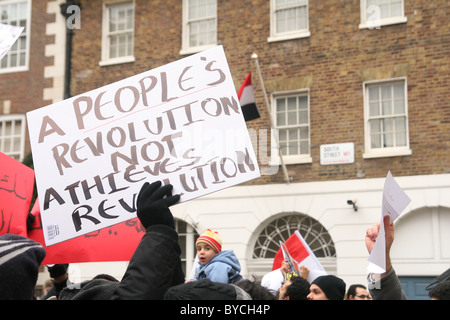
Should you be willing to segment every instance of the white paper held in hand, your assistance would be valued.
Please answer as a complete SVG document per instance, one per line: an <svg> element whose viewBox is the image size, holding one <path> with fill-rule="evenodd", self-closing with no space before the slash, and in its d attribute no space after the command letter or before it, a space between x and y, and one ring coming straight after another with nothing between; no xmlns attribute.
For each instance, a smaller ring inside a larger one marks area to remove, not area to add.
<svg viewBox="0 0 450 320"><path fill-rule="evenodd" d="M383 190L382 201L382 209L379 233L374 246L368 260L369 260L368 272L379 274L386 272L386 254L385 231L383 221L386 215L390 215L390 221L392 224L409 204L411 200L394 179L390 171L389 171L386 178Z"/></svg>

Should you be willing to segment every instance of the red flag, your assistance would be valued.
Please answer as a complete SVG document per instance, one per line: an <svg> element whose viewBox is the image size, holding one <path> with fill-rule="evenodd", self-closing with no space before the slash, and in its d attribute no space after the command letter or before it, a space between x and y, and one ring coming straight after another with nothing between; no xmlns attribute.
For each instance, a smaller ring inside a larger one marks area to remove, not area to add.
<svg viewBox="0 0 450 320"><path fill-rule="evenodd" d="M290 257L295 260L296 263L300 263L311 255L308 250L298 236L297 231L291 235L284 243L285 249ZM285 256L283 253L283 246L278 251L275 256L273 266L273 270L280 268L283 260L285 260Z"/></svg>
<svg viewBox="0 0 450 320"><path fill-rule="evenodd" d="M297 229L285 242L277 253L275 257L273 266L273 270L280 268L282 263L283 259L287 258L289 263L289 259L293 264L297 264L297 268L295 265L294 270L297 274L299 273L298 266L303 266L308 267L309 271L307 280L311 283L317 277L322 275L327 274L325 270L318 260L306 242L301 235ZM286 257L284 257L283 250L286 252Z"/></svg>
<svg viewBox="0 0 450 320"><path fill-rule="evenodd" d="M8 233L27 236L27 231L26 222L32 198L34 186L34 170L28 167L20 162L9 156L0 152L0 235Z"/></svg>
<svg viewBox="0 0 450 320"><path fill-rule="evenodd" d="M58 264L88 262L119 261L129 261L146 230L141 225L139 219L135 218L104 229L56 244L47 247L45 243L40 216L40 212L38 200L37 199L31 212L36 218L33 228L28 235L29 238L42 244L46 250L47 254L42 264Z"/></svg>
<svg viewBox="0 0 450 320"><path fill-rule="evenodd" d="M254 94L253 87L251 81L251 71L247 76L240 88L238 92L238 97L244 117L245 121L248 121L256 119L260 117L259 111L256 105L256 100Z"/></svg>

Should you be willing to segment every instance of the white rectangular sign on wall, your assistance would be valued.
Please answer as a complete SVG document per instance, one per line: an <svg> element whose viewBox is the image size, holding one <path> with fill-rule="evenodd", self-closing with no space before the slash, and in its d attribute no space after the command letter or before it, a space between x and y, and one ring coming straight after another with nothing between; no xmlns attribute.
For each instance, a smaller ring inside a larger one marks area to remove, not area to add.
<svg viewBox="0 0 450 320"><path fill-rule="evenodd" d="M345 164L354 163L354 143L340 143L338 144L329 144L320 146L320 165L330 165Z"/></svg>

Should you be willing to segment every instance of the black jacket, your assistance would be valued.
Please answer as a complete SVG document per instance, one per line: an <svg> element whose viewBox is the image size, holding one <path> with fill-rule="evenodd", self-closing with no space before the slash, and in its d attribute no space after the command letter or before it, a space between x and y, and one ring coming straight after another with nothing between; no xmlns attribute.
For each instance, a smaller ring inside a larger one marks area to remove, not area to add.
<svg viewBox="0 0 450 320"><path fill-rule="evenodd" d="M108 299L119 300L149 300L163 299L163 295L169 287L180 284L184 282L184 276L181 266L181 262L180 258L181 250L178 243L178 234L173 228L163 225L154 225L147 228L147 231L141 240L131 259L127 269L121 281L118 282L96 279L77 284L71 285L62 290L59 296L59 300L104 300Z"/></svg>

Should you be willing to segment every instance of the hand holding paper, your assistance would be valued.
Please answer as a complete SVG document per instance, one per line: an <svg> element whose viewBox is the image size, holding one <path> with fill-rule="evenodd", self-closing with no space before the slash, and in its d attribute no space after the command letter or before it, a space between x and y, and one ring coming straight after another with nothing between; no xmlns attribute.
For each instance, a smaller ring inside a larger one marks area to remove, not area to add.
<svg viewBox="0 0 450 320"><path fill-rule="evenodd" d="M388 263L387 265L386 254L389 251L393 241L393 222L408 205L411 200L395 181L389 171L388 173L383 190L381 223L377 226L368 229L366 236L366 247L370 253L368 271L371 272L380 274L386 272L390 267L390 262L388 258Z"/></svg>
<svg viewBox="0 0 450 320"><path fill-rule="evenodd" d="M378 223L367 229L365 239L366 246L370 254L371 253L378 239L379 246L381 248L385 248L385 256L380 255L380 259L385 262L380 262L379 265L385 265L384 271L388 271L390 269L391 265L389 257L389 253L394 239L394 227L393 223L390 223L390 218L388 215L383 218L382 223ZM375 273L383 273L383 270L376 269L375 265L372 266L373 272L378 271ZM383 237L378 238L379 233L384 233Z"/></svg>

